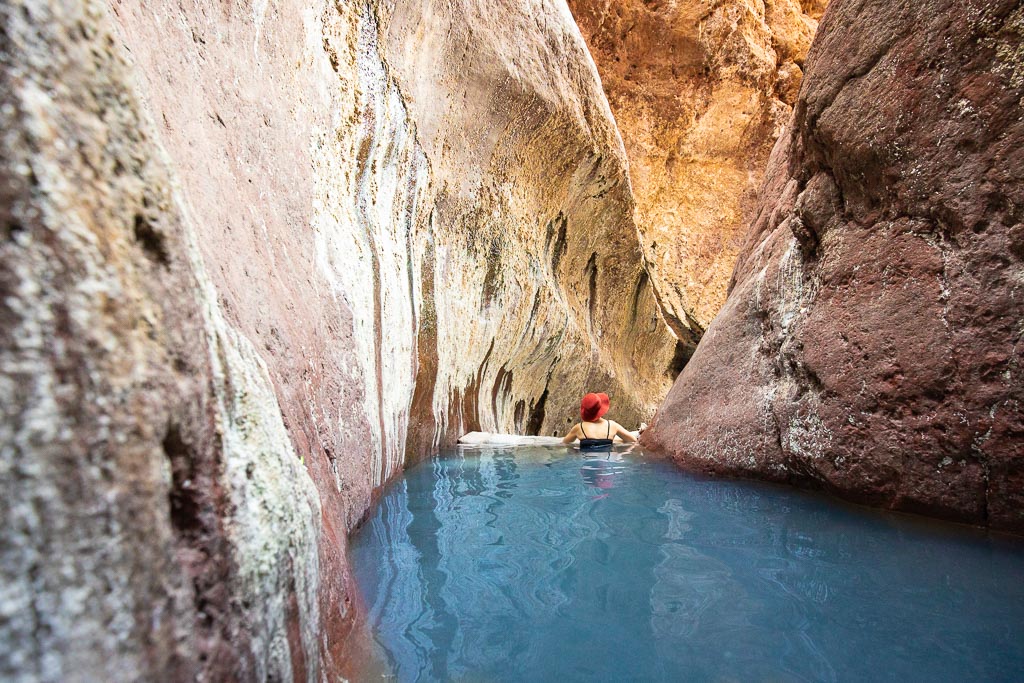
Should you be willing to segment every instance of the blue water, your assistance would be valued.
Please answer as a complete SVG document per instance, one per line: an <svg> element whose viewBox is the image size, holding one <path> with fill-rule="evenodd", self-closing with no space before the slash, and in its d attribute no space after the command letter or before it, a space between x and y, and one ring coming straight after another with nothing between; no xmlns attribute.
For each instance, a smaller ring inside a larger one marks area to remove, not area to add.
<svg viewBox="0 0 1024 683"><path fill-rule="evenodd" d="M413 468L391 486L353 541L352 559L380 659L397 679L407 681L1024 681L1024 543L972 529L863 509L783 487L694 477L636 451L587 457L566 448L477 448L451 451Z"/></svg>

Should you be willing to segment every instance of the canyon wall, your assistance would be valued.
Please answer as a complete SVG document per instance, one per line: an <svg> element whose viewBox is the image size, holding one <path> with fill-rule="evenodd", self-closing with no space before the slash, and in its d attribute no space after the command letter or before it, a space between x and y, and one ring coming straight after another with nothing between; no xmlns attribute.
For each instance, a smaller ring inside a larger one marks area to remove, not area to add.
<svg viewBox="0 0 1024 683"><path fill-rule="evenodd" d="M570 5L594 56L626 147L636 200L635 215L649 272L668 320L679 337L694 344L724 304L729 279L747 226L756 214L758 189L772 147L790 117L802 77L802 67L826 0L751 0L651 2L647 0L570 0Z"/></svg>
<svg viewBox="0 0 1024 683"><path fill-rule="evenodd" d="M577 420L579 394L590 389L607 390L623 423L647 417L672 383L682 348L665 325L641 261L625 154L582 36L562 2L391 2L155 0L9 0L0 5L0 146L0 264L0 463L3 519L0 677L12 680L319 680L344 671L346 637L357 610L345 561L345 535L365 512L376 490L404 464L472 428L552 434Z"/></svg>
<svg viewBox="0 0 1024 683"><path fill-rule="evenodd" d="M889 2L884 0L832 0L806 62L806 75L791 125L772 153L759 208L735 269L729 299L668 396L644 442L672 453L687 466L820 487L857 501L1024 532L1024 383L1021 378L1024 308L1024 8L1018 0Z"/></svg>
<svg viewBox="0 0 1024 683"><path fill-rule="evenodd" d="M382 54L406 105L431 170L429 260L430 320L419 337L419 362L430 359L430 367L419 375L413 405L413 427L419 429L447 413L447 436L452 439L471 429L548 435L562 433L577 420L581 389L607 386L618 414L627 425L650 416L678 373L679 345L666 326L645 272L633 222L633 201L624 151L592 60L565 4L540 0L506 6L467 0L456 4L432 2L399 3L381 17Z"/></svg>

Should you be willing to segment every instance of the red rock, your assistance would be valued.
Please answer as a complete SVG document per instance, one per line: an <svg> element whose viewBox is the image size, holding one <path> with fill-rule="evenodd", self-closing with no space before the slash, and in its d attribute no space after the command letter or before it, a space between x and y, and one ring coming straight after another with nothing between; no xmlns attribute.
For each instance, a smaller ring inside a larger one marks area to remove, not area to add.
<svg viewBox="0 0 1024 683"><path fill-rule="evenodd" d="M986 3L933 0L898 5L880 0L834 0L826 11L807 60L803 85L790 127L773 152L761 194L761 209L750 228L733 275L729 297L642 440L646 445L669 452L685 466L822 488L855 501L1024 532L1024 427L1022 247L1024 212L1024 74L1019 47L1024 39L1024 6L1013 0Z"/></svg>

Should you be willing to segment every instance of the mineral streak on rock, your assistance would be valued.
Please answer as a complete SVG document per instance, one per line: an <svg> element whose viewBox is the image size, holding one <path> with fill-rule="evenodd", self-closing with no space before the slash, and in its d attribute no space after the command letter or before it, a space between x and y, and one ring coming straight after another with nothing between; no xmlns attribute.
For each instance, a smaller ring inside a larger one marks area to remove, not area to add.
<svg viewBox="0 0 1024 683"><path fill-rule="evenodd" d="M1024 39L1024 6L1016 0L891 3L884 0L833 0L825 14L807 61L807 73L790 129L775 148L763 189L763 200L736 267L729 298L642 440L649 446L668 450L688 466L820 487L869 504L1024 531L1024 384L1020 375L1024 341L1024 81L1019 49Z"/></svg>
<svg viewBox="0 0 1024 683"><path fill-rule="evenodd" d="M675 333L692 347L724 304L728 282L744 233L757 208L757 192L771 148L791 114L802 77L802 66L825 1L771 0L679 0L665 3L645 0L570 0L570 5L596 61L627 152L636 204L635 216L655 290Z"/></svg>
<svg viewBox="0 0 1024 683"><path fill-rule="evenodd" d="M343 671L344 638L354 613L345 557L345 536L366 510L374 491L408 460L471 430L560 432L574 420L580 390L598 386L613 395L617 419L628 423L649 413L671 385L678 345L662 319L638 249L625 155L586 46L563 3L343 3L325 0L188 1L10 0L0 4L0 213L0 368L2 516L7 526L0 549L0 678L19 680L322 680Z"/></svg>
<svg viewBox="0 0 1024 683"><path fill-rule="evenodd" d="M645 274L637 241L625 154L592 61L565 3L537 1L504 6L480 0L461 0L449 6L431 2L399 3L381 15L382 55L413 121L431 172L429 244L431 272L416 279L431 282L430 348L419 347L419 361L429 363L433 392L413 401L413 422L435 422L449 441L472 429L507 432L562 433L577 417L580 387L610 386L617 413L627 424L651 413L672 382L675 341L664 324ZM521 419L516 419L516 403L524 402Z"/></svg>

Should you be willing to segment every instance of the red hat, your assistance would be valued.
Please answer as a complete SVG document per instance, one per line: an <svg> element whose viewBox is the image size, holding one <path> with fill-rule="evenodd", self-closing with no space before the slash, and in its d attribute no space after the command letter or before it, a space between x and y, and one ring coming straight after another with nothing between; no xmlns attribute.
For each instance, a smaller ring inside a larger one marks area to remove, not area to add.
<svg viewBox="0 0 1024 683"><path fill-rule="evenodd" d="M607 395L603 393L589 393L582 398L580 412L581 418L585 421L594 421L602 416L608 411L610 403Z"/></svg>

